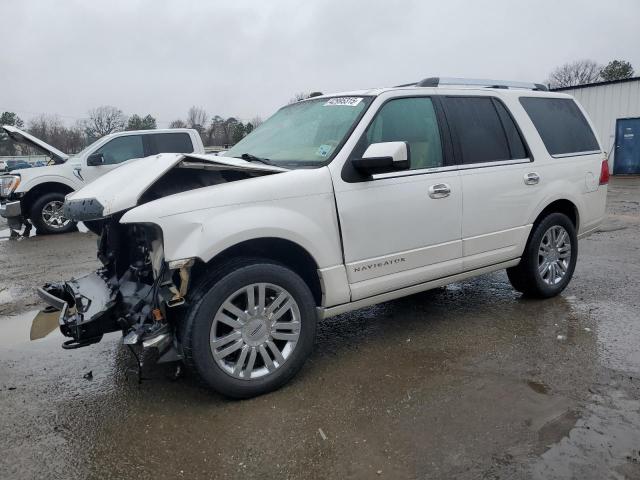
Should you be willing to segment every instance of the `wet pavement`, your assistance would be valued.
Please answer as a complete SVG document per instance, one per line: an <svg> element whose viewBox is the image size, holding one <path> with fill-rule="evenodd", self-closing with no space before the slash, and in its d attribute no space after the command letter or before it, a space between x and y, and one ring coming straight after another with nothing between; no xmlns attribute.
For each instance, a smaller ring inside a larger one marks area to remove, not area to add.
<svg viewBox="0 0 640 480"><path fill-rule="evenodd" d="M202 389L190 377L177 377L171 365L145 365L142 384L138 384L135 362L114 333L100 344L73 351L62 351L58 331L37 340L51 328L50 318L40 318L33 330L31 324L40 305L31 287L91 271L95 266L95 235L79 232L56 237L34 237L17 242L4 239L0 225L0 463L0 479L315 478L509 478L538 479L569 478L640 478L640 178L614 178L610 187L608 219L600 232L582 241L574 279L562 296L545 301L525 300L510 288L504 271L322 321L313 355L293 382L274 393L246 401L230 401Z"/></svg>

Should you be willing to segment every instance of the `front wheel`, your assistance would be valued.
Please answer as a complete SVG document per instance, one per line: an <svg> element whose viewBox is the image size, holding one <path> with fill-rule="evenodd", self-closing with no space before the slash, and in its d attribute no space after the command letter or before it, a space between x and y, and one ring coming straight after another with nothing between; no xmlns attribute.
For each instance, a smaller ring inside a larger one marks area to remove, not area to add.
<svg viewBox="0 0 640 480"><path fill-rule="evenodd" d="M186 364L212 389L224 395L235 398L247 398L275 390L290 380L300 369L311 352L315 338L316 320L315 302L307 285L297 274L285 266L265 260L234 260L213 272L192 300L183 320L181 340Z"/></svg>
<svg viewBox="0 0 640 480"><path fill-rule="evenodd" d="M65 217L62 213L62 209L65 198L64 194L55 192L51 192L44 194L35 200L31 208L30 217L32 222L35 226L38 234L50 234L67 233L76 229L76 223Z"/></svg>
<svg viewBox="0 0 640 480"><path fill-rule="evenodd" d="M557 295L565 289L571 279L577 262L578 246L577 237L574 225L566 215L559 213L552 213L546 217L534 227L520 262L518 266L507 269L507 275L513 287L526 295L543 298L547 298Z"/></svg>

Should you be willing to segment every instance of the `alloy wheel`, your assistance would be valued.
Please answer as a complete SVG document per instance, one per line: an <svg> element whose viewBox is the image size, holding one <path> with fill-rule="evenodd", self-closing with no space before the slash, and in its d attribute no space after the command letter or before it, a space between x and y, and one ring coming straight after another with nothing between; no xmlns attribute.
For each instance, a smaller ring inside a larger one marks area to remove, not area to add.
<svg viewBox="0 0 640 480"><path fill-rule="evenodd" d="M547 230L543 236L539 247L538 256L538 272L541 278L547 285L554 286L561 282L567 273L571 260L571 242L569 234L562 226L554 225Z"/></svg>
<svg viewBox="0 0 640 480"><path fill-rule="evenodd" d="M67 226L71 221L63 215L62 212L63 202L59 200L54 200L45 204L42 210L41 216L45 224L49 227L53 229L61 229Z"/></svg>
<svg viewBox="0 0 640 480"><path fill-rule="evenodd" d="M268 283L255 283L239 289L227 298L214 316L210 336L211 352L217 364L228 374L235 378L246 380L250 380L266 376L281 368L293 352L300 335L301 320L299 307L292 295L282 287Z"/></svg>

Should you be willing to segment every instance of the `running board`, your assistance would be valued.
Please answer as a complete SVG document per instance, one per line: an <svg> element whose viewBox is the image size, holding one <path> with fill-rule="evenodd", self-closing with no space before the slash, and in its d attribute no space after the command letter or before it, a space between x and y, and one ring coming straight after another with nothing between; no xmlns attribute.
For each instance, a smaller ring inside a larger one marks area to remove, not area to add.
<svg viewBox="0 0 640 480"><path fill-rule="evenodd" d="M351 311L392 300L424 291L443 286L458 281L499 270L515 266L520 262L520 257L512 260L504 262L446 277L418 284L355 301L327 308L317 307L317 311L319 319L323 319Z"/></svg>

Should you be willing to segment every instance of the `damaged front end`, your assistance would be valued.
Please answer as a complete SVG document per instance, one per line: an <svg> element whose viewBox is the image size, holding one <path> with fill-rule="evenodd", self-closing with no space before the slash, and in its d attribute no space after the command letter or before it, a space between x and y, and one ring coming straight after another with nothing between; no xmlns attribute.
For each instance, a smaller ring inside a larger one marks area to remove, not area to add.
<svg viewBox="0 0 640 480"><path fill-rule="evenodd" d="M220 185L283 172L287 169L232 158L214 157L203 155L163 154L131 161L94 181L82 189L67 196L64 207L65 216L75 221L90 221L99 226L101 232L97 255L104 267L91 274L65 282L45 285L39 289L40 296L50 305L60 310L60 331L70 339L63 344L64 348L73 349L99 342L105 333L123 331L124 344L158 348L161 362L180 359L176 332L189 284L193 276L194 258L165 260L163 231L154 223L120 223L123 216L137 207L171 196L179 203L181 194L192 190L208 188L213 192Z"/></svg>
<svg viewBox="0 0 640 480"><path fill-rule="evenodd" d="M98 257L104 266L95 272L63 283L47 284L39 289L40 296L50 305L60 310L60 331L70 339L64 342L63 348L70 349L78 348L99 342L106 333L123 331L124 344L158 348L160 355L159 361L170 361L179 359L170 309L183 304L189 281L193 259L168 263L163 260L162 234L159 228L150 224L123 225L118 223L118 218L113 217L104 222L99 243Z"/></svg>

